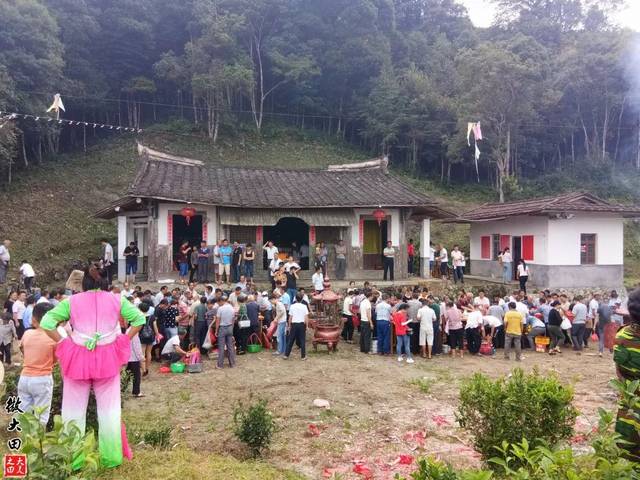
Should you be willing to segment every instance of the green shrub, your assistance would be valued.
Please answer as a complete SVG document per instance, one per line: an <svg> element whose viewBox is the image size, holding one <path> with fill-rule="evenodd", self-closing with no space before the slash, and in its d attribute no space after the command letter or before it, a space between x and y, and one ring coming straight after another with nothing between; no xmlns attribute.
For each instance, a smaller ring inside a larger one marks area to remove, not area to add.
<svg viewBox="0 0 640 480"><path fill-rule="evenodd" d="M540 376L536 370L530 374L526 374L520 369L514 369L511 375L494 381L481 374L476 374L463 382L460 391L460 402L456 415L457 422L472 435L475 447L486 460L496 454L495 447L504 443L513 444L519 442L524 438L531 439L534 445L541 444L553 445L572 436L577 410L572 406L573 392L572 388L562 385L555 376Z"/></svg>
<svg viewBox="0 0 640 480"><path fill-rule="evenodd" d="M28 456L29 479L56 480L79 480L91 478L95 478L99 468L99 456L96 439L92 430L83 435L74 422L70 422L64 427L60 416L56 415L53 422L53 430L47 433L34 414L26 413L18 416L21 428L22 452ZM82 468L74 470L74 465L82 456L83 460Z"/></svg>
<svg viewBox="0 0 640 480"><path fill-rule="evenodd" d="M411 479L416 480L489 480L493 478L493 472L489 471L465 470L467 471L456 471L449 465L437 460L430 458L422 458L417 461L418 469L411 474ZM396 479L401 479L400 475L396 475Z"/></svg>
<svg viewBox="0 0 640 480"><path fill-rule="evenodd" d="M237 438L248 446L252 455L256 457L269 447L275 427L275 423L272 415L267 409L267 405L266 401L262 400L246 408L241 403L235 408L233 420L234 424L234 432Z"/></svg>

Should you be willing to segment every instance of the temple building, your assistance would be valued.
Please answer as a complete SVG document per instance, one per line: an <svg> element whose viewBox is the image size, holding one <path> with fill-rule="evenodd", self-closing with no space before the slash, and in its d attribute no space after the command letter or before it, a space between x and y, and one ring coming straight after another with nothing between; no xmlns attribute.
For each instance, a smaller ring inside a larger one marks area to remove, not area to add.
<svg viewBox="0 0 640 480"><path fill-rule="evenodd" d="M125 263L123 251L129 242L136 241L140 251L139 268L152 281L176 277L175 257L180 244L185 240L196 246L203 240L210 245L225 238L243 244L252 243L260 253L264 243L271 239L283 255L294 252L297 258L309 251L312 258L315 245L322 241L327 245L329 252L329 274L333 276L334 258L333 246L342 239L347 247L347 279L381 279L382 251L388 240L396 250L395 279L407 278L407 246L409 224L417 221L419 234L415 241L420 247L415 253L421 257L421 275L427 277L431 220L449 218L453 216L427 196L414 191L387 171L387 159L378 159L365 162L330 166L325 169L307 170L222 166L168 154L138 144L139 169L127 192L119 199L95 214L100 219L117 219L118 243L117 247L118 277L124 278ZM266 260L256 260L256 277L266 279Z"/></svg>

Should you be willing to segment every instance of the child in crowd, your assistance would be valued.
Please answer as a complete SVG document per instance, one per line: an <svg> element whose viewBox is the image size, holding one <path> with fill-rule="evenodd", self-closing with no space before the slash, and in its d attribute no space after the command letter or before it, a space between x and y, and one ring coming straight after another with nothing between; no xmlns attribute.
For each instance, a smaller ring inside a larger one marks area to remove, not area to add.
<svg viewBox="0 0 640 480"><path fill-rule="evenodd" d="M407 316L407 311L409 307L407 304L401 304L392 315L392 320L395 329L397 340L396 351L397 349L397 358L398 362L402 362L404 358L402 354L403 350L407 358L407 363L414 363L412 356L410 345L410 337L408 331L408 324L410 321Z"/></svg>
<svg viewBox="0 0 640 480"><path fill-rule="evenodd" d="M131 354L126 369L133 375L133 382L132 393L134 397L144 397L144 395L140 392L141 376L141 362L144 362L145 358L140 341L139 335L135 335L131 340Z"/></svg>
<svg viewBox="0 0 640 480"><path fill-rule="evenodd" d="M53 306L47 303L41 303L34 306L31 322L32 327L25 332L20 343L20 349L23 355L23 367L18 384L18 394L23 410L28 411L38 409L44 409L35 414L43 425L46 425L49 419L53 392L53 385L52 370L56 361L55 352L57 344L45 332L40 326L40 321L47 311L51 310Z"/></svg>

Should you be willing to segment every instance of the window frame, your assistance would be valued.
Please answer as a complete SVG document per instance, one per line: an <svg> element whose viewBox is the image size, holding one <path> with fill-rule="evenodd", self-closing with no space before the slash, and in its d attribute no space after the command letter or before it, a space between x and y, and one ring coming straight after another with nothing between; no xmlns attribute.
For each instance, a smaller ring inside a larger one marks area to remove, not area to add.
<svg viewBox="0 0 640 480"><path fill-rule="evenodd" d="M593 233L580 233L580 265L597 265L597 234Z"/></svg>

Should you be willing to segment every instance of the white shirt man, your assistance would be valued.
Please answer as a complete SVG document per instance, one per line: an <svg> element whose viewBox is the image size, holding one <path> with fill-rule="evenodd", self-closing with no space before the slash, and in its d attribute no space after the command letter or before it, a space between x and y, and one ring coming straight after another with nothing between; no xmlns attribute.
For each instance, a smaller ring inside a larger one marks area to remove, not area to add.
<svg viewBox="0 0 640 480"><path fill-rule="evenodd" d="M483 324L483 320L482 313L477 310L469 312L466 325L465 324L465 329L475 329Z"/></svg>
<svg viewBox="0 0 640 480"><path fill-rule="evenodd" d="M489 299L485 296L480 296L475 297L473 302L475 307L480 307L484 309L488 309L490 305L490 303Z"/></svg>
<svg viewBox="0 0 640 480"><path fill-rule="evenodd" d="M458 249L454 249L451 253L452 260L454 268L455 267L461 267L464 260L464 256L462 252Z"/></svg>
<svg viewBox="0 0 640 480"><path fill-rule="evenodd" d="M17 326L23 318L26 307L25 303L26 297L26 293L21 293L18 298L14 303L12 309L13 318Z"/></svg>
<svg viewBox="0 0 640 480"><path fill-rule="evenodd" d="M599 305L598 301L594 296L590 301L588 305L588 317L592 319L594 319L597 317L597 313Z"/></svg>
<svg viewBox="0 0 640 480"><path fill-rule="evenodd" d="M429 258L430 262L434 262L435 260L435 254L436 250L432 247L434 246L430 246L429 249Z"/></svg>
<svg viewBox="0 0 640 480"><path fill-rule="evenodd" d="M5 240L5 244L0 245L0 261L5 263L9 263L10 259L10 254L9 249L7 244L10 242L6 241Z"/></svg>
<svg viewBox="0 0 640 480"><path fill-rule="evenodd" d="M306 305L302 303L294 303L289 309L289 314L292 324L300 323L304 323L309 313L309 311Z"/></svg>
<svg viewBox="0 0 640 480"><path fill-rule="evenodd" d="M323 276L322 271L316 271L312 276L312 283L315 291L323 291L324 289L324 280Z"/></svg>
<svg viewBox="0 0 640 480"><path fill-rule="evenodd" d="M19 271L24 278L31 278L35 277L35 272L32 266L28 263L23 263L20 268Z"/></svg>
<svg viewBox="0 0 640 480"><path fill-rule="evenodd" d="M526 323L526 320L528 316L529 312L528 306L519 301L516 301L516 311L522 315L522 324Z"/></svg>
<svg viewBox="0 0 640 480"><path fill-rule="evenodd" d="M298 263L292 260L290 261L288 261L284 264L285 272L289 272L291 269L292 268L296 268L294 269L300 270L300 267Z"/></svg>
<svg viewBox="0 0 640 480"><path fill-rule="evenodd" d="M361 323L362 324L366 323L370 324L372 320L371 319L371 311L372 307L369 299L365 297L360 303L359 308Z"/></svg>
<svg viewBox="0 0 640 480"><path fill-rule="evenodd" d="M306 358L305 335L305 326L308 320L309 315L309 311L307 307L304 303L293 303L289 309L289 338L284 358L289 358L294 342L297 342L300 347L302 360Z"/></svg>
<svg viewBox="0 0 640 480"><path fill-rule="evenodd" d="M442 247L439 253L439 259L442 265L448 263L448 253L446 249L447 248Z"/></svg>
<svg viewBox="0 0 640 480"><path fill-rule="evenodd" d="M267 259L270 263L271 262L276 258L279 252L277 247L271 242L267 242L263 247L267 254Z"/></svg>
<svg viewBox="0 0 640 480"><path fill-rule="evenodd" d="M433 323L437 320L436 315L434 310L427 305L424 305L418 310L417 317L420 323L420 345L426 345L423 341L423 331L427 334L431 333L431 345L433 342Z"/></svg>
<svg viewBox="0 0 640 480"><path fill-rule="evenodd" d="M345 298L343 304L343 315L348 316L352 316L351 307L353 303L353 294L348 294Z"/></svg>

